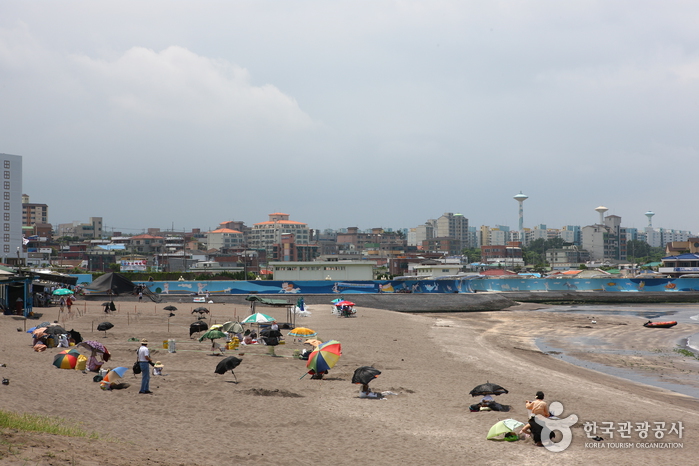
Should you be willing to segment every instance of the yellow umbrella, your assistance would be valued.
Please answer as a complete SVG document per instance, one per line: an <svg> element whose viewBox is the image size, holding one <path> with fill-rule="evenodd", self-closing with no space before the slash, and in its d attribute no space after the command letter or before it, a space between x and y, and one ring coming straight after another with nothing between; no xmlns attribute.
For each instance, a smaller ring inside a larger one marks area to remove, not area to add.
<svg viewBox="0 0 699 466"><path fill-rule="evenodd" d="M293 329L288 333L288 336L296 337L307 338L315 337L318 333L313 330L308 328L302 327L297 327Z"/></svg>
<svg viewBox="0 0 699 466"><path fill-rule="evenodd" d="M210 327L209 326L209 330L220 329L223 327L223 324L215 324Z"/></svg>

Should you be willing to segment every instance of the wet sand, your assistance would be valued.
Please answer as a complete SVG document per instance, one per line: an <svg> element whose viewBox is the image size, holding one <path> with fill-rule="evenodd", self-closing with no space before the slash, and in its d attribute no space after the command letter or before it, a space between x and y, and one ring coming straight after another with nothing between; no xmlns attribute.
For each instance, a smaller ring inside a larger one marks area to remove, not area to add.
<svg viewBox="0 0 699 466"><path fill-rule="evenodd" d="M0 451L0 464L150 465L301 464L320 461L335 464L526 464L629 464L692 463L699 452L699 444L691 435L699 426L698 399L571 365L537 349L536 340L544 338L569 353L604 363L654 367L665 377L679 380L699 367L699 362L673 352L678 334L691 330L678 325L675 332L650 334L636 329L641 319L622 316L589 324L589 317L536 311L524 306L505 311L431 314L406 314L360 307L356 318L339 318L331 314L329 305L310 305L311 316L298 318L297 324L315 329L322 340L339 339L344 353L325 380L311 380L305 373L305 363L290 356L304 345L289 338L275 350L280 357L269 357L267 347L255 345L241 349L243 363L236 369L237 385L231 373L221 376L212 372L221 356L211 356L209 343L189 339L188 327L196 318L189 312L199 304L174 303L179 309L170 320L163 304L118 302L119 311L108 318L116 326L105 334L91 329L106 318L100 305L78 301L82 314L67 321L65 326L104 343L114 355L108 366L132 366L137 345L128 338L149 338L154 359L163 361L166 376L152 378L153 395L138 395L139 378L128 372L124 380L132 385L125 390L101 391L91 378L96 374L54 368L51 363L59 348L36 354L21 321L10 316L0 318L2 356L0 376L9 378L11 384L0 386L0 401L5 410L47 414L79 422L86 430L100 434L98 441L3 430ZM533 446L532 441L497 442L484 439L489 429L496 421L510 417L526 422L525 399L532 399L536 390L544 390L547 401L563 403L563 418L575 413L580 420L572 427L573 443L559 454ZM669 433L662 439L641 439L635 431L628 440L602 433L603 442L588 440L582 425L587 421L619 423L684 423L684 438ZM470 413L467 407L478 400L467 395L471 388L487 381L498 383L510 391L496 400L511 407L511 411ZM362 365L374 365L383 373L372 385L373 390L392 392L385 400L358 399L358 387L350 382L353 370ZM209 323L219 323L249 314L248 307L213 303ZM623 448L590 448L589 443L613 446L619 442L637 444L651 442L681 442L682 448L667 449ZM634 356L620 356L586 350L602 339L640 353ZM285 310L260 306L256 309L284 321ZM160 344L171 337L177 340L177 353L168 353ZM649 348L662 350L655 358ZM53 320L55 307L46 316Z"/></svg>

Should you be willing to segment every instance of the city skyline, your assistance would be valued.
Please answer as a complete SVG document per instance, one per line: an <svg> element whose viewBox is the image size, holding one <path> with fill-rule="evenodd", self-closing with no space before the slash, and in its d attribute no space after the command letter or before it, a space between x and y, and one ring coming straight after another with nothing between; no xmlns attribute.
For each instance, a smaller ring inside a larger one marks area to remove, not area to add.
<svg viewBox="0 0 699 466"><path fill-rule="evenodd" d="M50 204L51 223L67 223L101 215L107 227L130 232L144 228L209 229L226 220L262 221L269 212L285 212L317 229L355 227L410 228L444 212L462 213L475 225L517 225L517 207L511 197L519 191L526 192L525 227L595 224L594 206L605 205L630 228L645 228L647 211L655 212L654 225L685 231L698 231L699 223L680 196L694 181L699 149L693 122L698 119L699 5L683 2L628 2L576 4L536 0L524 3L444 2L237 2L191 1L107 2L66 1L41 3L9 0L0 2L0 152L23 157L23 189L33 202Z"/></svg>

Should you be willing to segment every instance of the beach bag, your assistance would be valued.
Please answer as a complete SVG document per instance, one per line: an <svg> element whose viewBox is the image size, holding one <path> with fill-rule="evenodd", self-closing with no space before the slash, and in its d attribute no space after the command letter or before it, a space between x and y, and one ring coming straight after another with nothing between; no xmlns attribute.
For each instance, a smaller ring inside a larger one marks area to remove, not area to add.
<svg viewBox="0 0 699 466"><path fill-rule="evenodd" d="M135 362L132 369L133 369L134 374L140 374L141 372L141 367L139 361Z"/></svg>
<svg viewBox="0 0 699 466"><path fill-rule="evenodd" d="M77 359L77 363L75 369L81 371L82 371L86 370L86 366L88 358L84 355L80 355Z"/></svg>

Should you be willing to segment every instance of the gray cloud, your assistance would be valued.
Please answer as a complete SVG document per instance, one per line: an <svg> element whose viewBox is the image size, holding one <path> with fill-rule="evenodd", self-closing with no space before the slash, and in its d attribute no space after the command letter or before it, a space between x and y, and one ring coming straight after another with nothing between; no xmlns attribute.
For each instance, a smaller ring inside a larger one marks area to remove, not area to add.
<svg viewBox="0 0 699 466"><path fill-rule="evenodd" d="M103 215L106 224L121 228L213 227L223 220L265 221L268 212L284 211L316 228L355 226L411 227L449 211L464 213L474 225L517 224L517 206L512 196L522 190L531 197L525 204L525 226L595 223L597 205L604 204L628 226L646 226L645 210L655 210L654 225L697 231L696 221L680 198L693 184L697 163L697 140L693 126L699 111L698 7L682 2L628 2L571 4L551 1L511 2L159 2L64 2L60 4L6 1L0 9L0 151L24 156L24 190L34 202L47 202L53 224Z"/></svg>

